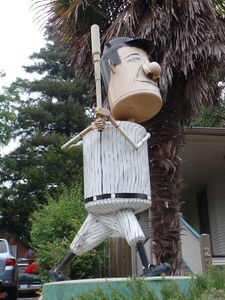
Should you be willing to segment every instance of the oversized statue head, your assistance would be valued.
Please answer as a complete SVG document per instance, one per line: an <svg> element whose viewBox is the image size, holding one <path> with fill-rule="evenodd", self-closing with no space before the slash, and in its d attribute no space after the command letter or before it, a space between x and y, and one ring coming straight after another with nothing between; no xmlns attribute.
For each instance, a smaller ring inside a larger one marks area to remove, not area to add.
<svg viewBox="0 0 225 300"><path fill-rule="evenodd" d="M158 63L149 61L149 55L152 49L152 43L146 39L134 39L123 37L112 40L107 43L104 48L103 55L101 59L101 70L111 112L113 116L116 120L125 120L140 123L149 119L159 112L162 105L162 101L156 80L162 71Z"/></svg>

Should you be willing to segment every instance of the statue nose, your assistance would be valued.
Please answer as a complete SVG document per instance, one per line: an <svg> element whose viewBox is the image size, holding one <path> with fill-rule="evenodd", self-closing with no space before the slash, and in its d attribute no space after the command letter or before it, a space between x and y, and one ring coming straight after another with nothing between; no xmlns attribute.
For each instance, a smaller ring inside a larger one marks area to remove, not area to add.
<svg viewBox="0 0 225 300"><path fill-rule="evenodd" d="M158 79L161 73L161 69L160 65L156 62L145 62L143 65L143 70L145 74L149 79L154 80Z"/></svg>

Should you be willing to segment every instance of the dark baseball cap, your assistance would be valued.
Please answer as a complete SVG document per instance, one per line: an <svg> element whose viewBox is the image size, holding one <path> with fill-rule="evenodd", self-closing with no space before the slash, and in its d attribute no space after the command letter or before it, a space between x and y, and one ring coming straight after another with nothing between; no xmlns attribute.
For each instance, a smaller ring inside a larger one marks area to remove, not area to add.
<svg viewBox="0 0 225 300"><path fill-rule="evenodd" d="M106 43L104 47L103 54L104 55L109 51L122 47L127 45L127 46L136 47L143 49L149 56L153 50L153 42L147 39L137 38L120 37L115 39L114 39Z"/></svg>

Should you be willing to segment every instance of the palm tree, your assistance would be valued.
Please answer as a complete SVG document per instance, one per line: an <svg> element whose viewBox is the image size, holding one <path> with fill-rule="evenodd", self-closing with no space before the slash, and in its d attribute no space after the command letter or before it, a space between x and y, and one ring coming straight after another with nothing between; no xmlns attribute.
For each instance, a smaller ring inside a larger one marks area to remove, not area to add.
<svg viewBox="0 0 225 300"><path fill-rule="evenodd" d="M48 22L46 28L47 34L55 37L57 41L67 45L70 50L70 59L75 68L76 74L93 83L90 43L90 26L95 23L99 25L101 29L102 45L106 41L121 36L138 37L147 38L153 41L155 47L151 57L161 65L163 74L159 82L161 93L164 100L164 106L160 113L143 125L151 132L152 138L149 147L152 189L152 236L155 256L158 263L169 262L173 267L173 274L177 274L179 269L178 255L180 248L179 216L181 191L184 186L181 174L181 166L182 162L178 155L178 149L183 143L183 127L203 105L214 107L220 103L216 76L224 66L225 42L225 20L224 15L225 7L222 0L91 0L35 0L34 7L43 15L42 11L47 12Z"/></svg>

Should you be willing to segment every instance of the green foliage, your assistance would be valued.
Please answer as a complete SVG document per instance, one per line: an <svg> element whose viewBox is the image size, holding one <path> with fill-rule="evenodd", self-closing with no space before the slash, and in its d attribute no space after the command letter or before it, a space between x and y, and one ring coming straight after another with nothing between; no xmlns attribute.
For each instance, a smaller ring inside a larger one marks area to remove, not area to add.
<svg viewBox="0 0 225 300"><path fill-rule="evenodd" d="M1 181L9 184L2 186L0 202L1 204L1 212L3 217L0 221L0 230L4 230L12 233L25 242L29 241L29 234L30 228L28 220L29 214L33 212L36 208L38 203L45 203L45 193L54 195L61 193L61 183L70 186L77 182L82 183L82 153L80 147L74 151L69 151L65 152L60 149L60 145L64 143L65 139L59 136L50 136L52 137L35 136L32 141L23 140L18 148L8 155L6 155L2 161L1 177ZM37 139L39 139L39 145L36 144Z"/></svg>
<svg viewBox="0 0 225 300"><path fill-rule="evenodd" d="M148 287L144 279L137 278L133 278L121 286L120 290L116 290L111 284L108 284L107 289L104 290L100 288L93 290L86 291L81 294L77 296L72 297L71 300L107 300L105 299L114 300L119 300L121 299L126 300L130 299L135 300L225 300L225 267L221 268L215 267L217 266L212 266L209 271L203 274L194 277L189 286L188 291L182 290L179 286L175 281L167 281L165 278L161 289L161 297L158 296L154 290ZM123 293L120 291L123 290Z"/></svg>
<svg viewBox="0 0 225 300"><path fill-rule="evenodd" d="M221 126L225 121L225 106L224 104L217 108L212 109L208 108L202 108L196 115L194 119L191 123L190 126L195 127L221 127Z"/></svg>
<svg viewBox="0 0 225 300"><path fill-rule="evenodd" d="M217 10L217 12L223 16L225 16L225 5L224 0L213 0L213 4L214 4Z"/></svg>
<svg viewBox="0 0 225 300"><path fill-rule="evenodd" d="M29 95L29 98L25 101L21 101L17 123L15 126L17 130L16 135L24 134L27 137L31 137L38 131L43 135L50 135L54 133L69 136L73 135L81 131L87 124L90 119L86 116L88 97L84 84L80 81L74 79L74 73L72 68L68 66L65 58L66 54L64 48L51 44L47 44L45 49L41 49L40 53L36 53L30 57L35 60L33 65L24 68L27 72L36 73L45 76L38 80L30 81L21 79L17 79L12 85L16 90L22 94Z"/></svg>
<svg viewBox="0 0 225 300"><path fill-rule="evenodd" d="M65 49L54 44L49 44L31 57L33 64L24 68L27 72L41 74L42 78L38 80L26 80L19 78L11 85L10 90L20 97L19 105L17 105L18 114L12 128L14 137L20 136L20 145L12 152L6 155L1 159L0 174L0 215L0 232L9 232L25 243L29 243L29 234L30 230L29 215L36 209L38 204L46 201L46 193L55 197L61 193L61 185L70 186L76 183L82 183L82 151L79 147L69 151L63 151L59 148L74 135L83 130L90 122L87 113L87 92L82 82L75 80L73 70L68 65L65 58L66 54Z"/></svg>
<svg viewBox="0 0 225 300"><path fill-rule="evenodd" d="M210 288L212 289L207 290L203 293L199 299L202 300L224 300L225 298L225 291L223 290L218 290L214 288Z"/></svg>
<svg viewBox="0 0 225 300"><path fill-rule="evenodd" d="M41 274L45 282L48 280L48 273L56 264L60 262L69 251L69 246L77 232L81 226L87 214L84 208L83 201L83 192L79 185L76 185L69 189L63 186L61 195L55 198L48 196L47 199L47 204L42 205L32 214L31 219L32 226L31 235L32 245L37 253ZM67 272L71 278L75 279L84 278L101 277L102 268L104 257L104 244L82 256L77 256L68 268Z"/></svg>
<svg viewBox="0 0 225 300"><path fill-rule="evenodd" d="M16 117L16 106L15 106L19 99L19 96L15 89L13 88L2 87L1 91L0 92L0 147L7 144L11 138L12 137L13 129L13 122L15 121ZM2 73L0 69L0 78L4 76L5 76L3 72Z"/></svg>
<svg viewBox="0 0 225 300"><path fill-rule="evenodd" d="M130 294L128 295L127 300L130 299L134 300L137 299L143 300L146 299L157 300L157 296L155 294L152 289L149 289L143 279L135 279L132 281L128 281L126 284L126 285L129 291L130 289Z"/></svg>
<svg viewBox="0 0 225 300"><path fill-rule="evenodd" d="M90 291L87 291L83 293L82 294L72 298L72 300L91 300L95 299L104 300L121 300L119 299L128 300L146 300L144 299L153 300L159 300L159 299L156 295L153 290L148 288L144 280L145 279L136 278L132 278L123 285L123 289L125 290L127 295L126 295L120 291L115 288L109 283L106 291L98 287L94 290Z"/></svg>
<svg viewBox="0 0 225 300"><path fill-rule="evenodd" d="M190 124L191 127L219 127L224 126L225 122L225 83L223 82L224 76L221 72L215 75L215 79L218 84L220 88L220 95L221 93L220 99L220 103L218 106L214 107L202 107L196 112L194 117Z"/></svg>
<svg viewBox="0 0 225 300"><path fill-rule="evenodd" d="M191 286L191 297L197 297L191 299L204 299L206 298L201 298L203 294L213 295L213 292L215 295L215 290L220 290L224 292L225 292L225 267L221 268L217 268L216 266L211 266L210 271L196 277L196 280L194 280Z"/></svg>
<svg viewBox="0 0 225 300"><path fill-rule="evenodd" d="M74 70L71 68L69 63L67 59L67 49L64 47L59 47L54 44L55 43L49 42L46 46L46 48L44 48L40 49L39 53L34 53L29 57L36 63L30 66L24 66L25 71L29 73L31 73L35 72L41 75L45 73L47 73L48 78L56 79L58 78L58 74L60 74L62 79L64 80L68 79L68 77L72 79L74 78Z"/></svg>
<svg viewBox="0 0 225 300"><path fill-rule="evenodd" d="M188 299L183 291L181 291L181 290L177 283L173 281L172 282L168 282L165 280L162 287L161 291L162 297L163 300L186 300Z"/></svg>

